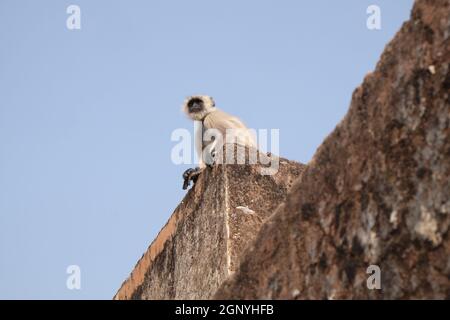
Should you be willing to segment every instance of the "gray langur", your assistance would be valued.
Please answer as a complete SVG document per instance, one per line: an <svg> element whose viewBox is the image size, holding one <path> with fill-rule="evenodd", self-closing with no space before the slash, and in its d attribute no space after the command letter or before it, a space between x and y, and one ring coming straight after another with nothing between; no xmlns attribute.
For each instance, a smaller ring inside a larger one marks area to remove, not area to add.
<svg viewBox="0 0 450 320"><path fill-rule="evenodd" d="M256 148L256 143L254 138L249 130L239 118L226 113L220 109L216 108L215 103L212 97L201 95L187 97L183 105L183 110L188 117L194 121L200 121L203 123L200 127L202 131L197 133L197 138L201 133L201 138L196 140L196 150L199 157L199 167L186 170L183 175L184 182L183 189L187 189L191 181L196 182L199 175L207 165L203 157L205 149L214 157L216 144L218 141L215 139L207 143L204 139L204 133L210 129L215 129L222 135L222 144L225 143L227 133L233 132L238 132L237 143L246 146Z"/></svg>

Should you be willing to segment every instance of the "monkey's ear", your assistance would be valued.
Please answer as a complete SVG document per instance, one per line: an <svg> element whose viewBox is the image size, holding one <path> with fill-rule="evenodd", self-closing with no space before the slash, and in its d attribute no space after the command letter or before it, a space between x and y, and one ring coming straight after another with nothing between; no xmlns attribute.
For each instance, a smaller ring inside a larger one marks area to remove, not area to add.
<svg viewBox="0 0 450 320"><path fill-rule="evenodd" d="M210 98L211 102L211 106L214 107L216 106L215 101L211 96Z"/></svg>

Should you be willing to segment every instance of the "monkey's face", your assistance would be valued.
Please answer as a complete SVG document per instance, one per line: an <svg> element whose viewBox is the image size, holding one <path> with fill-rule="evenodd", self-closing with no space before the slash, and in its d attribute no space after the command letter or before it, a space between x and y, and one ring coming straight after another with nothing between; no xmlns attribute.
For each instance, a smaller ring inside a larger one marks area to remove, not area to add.
<svg viewBox="0 0 450 320"><path fill-rule="evenodd" d="M211 112L215 110L215 103L212 97L206 96L199 95L195 96L188 97L185 101L183 108L184 112L193 120L202 120Z"/></svg>
<svg viewBox="0 0 450 320"><path fill-rule="evenodd" d="M199 98L196 97L189 100L188 105L187 103L189 113L197 113L202 111L205 109L203 100Z"/></svg>

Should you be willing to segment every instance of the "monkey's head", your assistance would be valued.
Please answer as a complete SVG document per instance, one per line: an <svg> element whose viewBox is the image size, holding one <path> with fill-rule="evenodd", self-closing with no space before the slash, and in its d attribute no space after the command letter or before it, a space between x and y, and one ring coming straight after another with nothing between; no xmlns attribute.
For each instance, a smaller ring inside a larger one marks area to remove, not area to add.
<svg viewBox="0 0 450 320"><path fill-rule="evenodd" d="M201 121L211 112L215 110L215 103L212 97L201 95L197 95L195 96L191 96L186 99L183 105L183 111L193 120Z"/></svg>

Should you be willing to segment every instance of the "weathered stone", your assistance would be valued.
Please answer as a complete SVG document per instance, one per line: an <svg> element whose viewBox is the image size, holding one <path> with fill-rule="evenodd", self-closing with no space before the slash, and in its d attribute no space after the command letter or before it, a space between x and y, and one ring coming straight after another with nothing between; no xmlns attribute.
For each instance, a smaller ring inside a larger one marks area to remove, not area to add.
<svg viewBox="0 0 450 320"><path fill-rule="evenodd" d="M242 165L217 165L201 174L195 187L190 190L116 295L114 299L256 299L265 298L288 299L373 299L450 298L450 243L448 233L450 221L450 72L450 0L417 0L410 21L405 23L392 42L388 44L374 72L366 77L362 85L356 89L347 115L322 144L307 167L281 159L280 171L275 176L260 176L258 166ZM378 265L381 271L381 290L369 289L366 282L369 276L366 271L370 265Z"/></svg>
<svg viewBox="0 0 450 320"><path fill-rule="evenodd" d="M286 201L262 227L256 239L245 253L235 274L222 285L214 298L258 299L263 298L294 299L375 299L450 298L450 244L448 232L450 221L450 72L450 0L417 0L410 19L387 46L374 72L366 76L362 85L355 90L349 112L322 144L300 178L293 187ZM381 268L381 290L369 290L366 284L368 267L373 264Z"/></svg>
<svg viewBox="0 0 450 320"><path fill-rule="evenodd" d="M124 282L114 298L119 299L206 299L211 298L221 284L238 266L240 257L245 247L256 235L263 222L286 197L289 188L304 169L304 165L280 158L280 165L277 175L260 175L260 169L265 166L245 164L217 165L204 171L195 185L187 194L136 266L128 279Z"/></svg>

